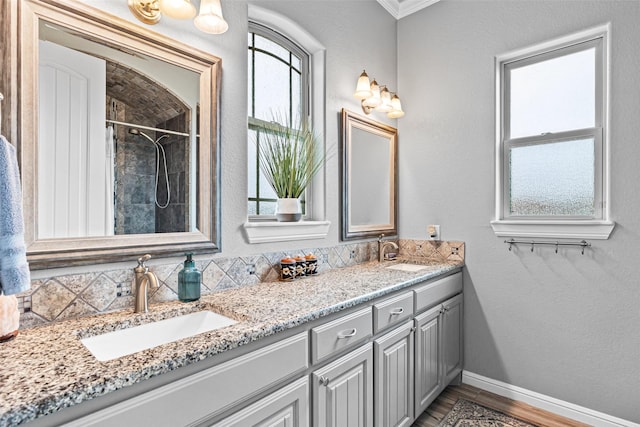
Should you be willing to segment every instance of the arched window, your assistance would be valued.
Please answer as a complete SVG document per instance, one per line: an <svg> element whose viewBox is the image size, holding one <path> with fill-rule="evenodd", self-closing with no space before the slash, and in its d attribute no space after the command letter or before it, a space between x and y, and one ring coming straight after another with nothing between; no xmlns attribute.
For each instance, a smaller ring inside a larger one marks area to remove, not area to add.
<svg viewBox="0 0 640 427"><path fill-rule="evenodd" d="M258 149L265 133L270 132L270 123L277 117L282 124L293 123L309 117L309 55L299 46L281 34L259 24L250 22L248 37L248 211L249 217L269 218L275 216L276 195L261 173L258 161ZM308 210L308 197L302 196L303 214Z"/></svg>

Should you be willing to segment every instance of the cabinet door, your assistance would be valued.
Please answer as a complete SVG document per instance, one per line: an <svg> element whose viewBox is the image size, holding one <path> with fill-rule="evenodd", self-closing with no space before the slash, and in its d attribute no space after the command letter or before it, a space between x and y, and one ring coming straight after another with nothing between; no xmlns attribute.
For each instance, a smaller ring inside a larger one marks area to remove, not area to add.
<svg viewBox="0 0 640 427"><path fill-rule="evenodd" d="M414 318L416 322L415 340L416 353L415 362L415 417L417 418L437 396L442 389L441 348L441 306L439 305Z"/></svg>
<svg viewBox="0 0 640 427"><path fill-rule="evenodd" d="M368 343L324 367L312 373L313 389L313 418L315 427L373 427L373 355L372 344Z"/></svg>
<svg viewBox="0 0 640 427"><path fill-rule="evenodd" d="M443 331L443 354L444 384L447 385L462 371L463 355L462 335L463 315L463 296L461 294L443 303L443 317L442 321Z"/></svg>
<svg viewBox="0 0 640 427"><path fill-rule="evenodd" d="M309 392L308 379L305 375L305 377L273 393L235 414L219 422L212 425L212 427L309 427L309 417L308 404Z"/></svg>
<svg viewBox="0 0 640 427"><path fill-rule="evenodd" d="M414 418L413 408L414 402L414 377L413 320L411 320L374 341L374 363L375 367L374 382L375 423L376 427L393 427L410 426Z"/></svg>

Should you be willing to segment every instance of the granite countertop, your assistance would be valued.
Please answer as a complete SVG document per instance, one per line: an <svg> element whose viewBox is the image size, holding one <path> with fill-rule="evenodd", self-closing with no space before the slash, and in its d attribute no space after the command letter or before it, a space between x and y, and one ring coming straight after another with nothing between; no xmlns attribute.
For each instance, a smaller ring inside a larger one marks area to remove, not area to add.
<svg viewBox="0 0 640 427"><path fill-rule="evenodd" d="M429 263L427 268L414 273L384 268L390 264L374 262L323 272L319 275L290 282L276 282L264 283L204 296L197 302L189 303L173 302L151 305L148 313L135 314L130 310L58 322L22 331L16 339L0 345L0 426L14 426L170 371L305 323L455 270L464 264L460 261ZM79 340L83 338L204 309L208 309L238 320L237 324L105 362L98 362Z"/></svg>

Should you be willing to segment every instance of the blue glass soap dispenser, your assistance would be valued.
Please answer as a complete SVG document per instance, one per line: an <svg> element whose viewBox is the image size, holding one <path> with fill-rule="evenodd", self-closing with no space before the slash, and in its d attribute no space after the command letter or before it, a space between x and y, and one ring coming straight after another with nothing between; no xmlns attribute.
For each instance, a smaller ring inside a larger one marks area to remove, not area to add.
<svg viewBox="0 0 640 427"><path fill-rule="evenodd" d="M185 302L197 301L200 298L201 272L196 268L195 263L192 259L192 253L187 253L183 269L178 274L178 296L180 301Z"/></svg>

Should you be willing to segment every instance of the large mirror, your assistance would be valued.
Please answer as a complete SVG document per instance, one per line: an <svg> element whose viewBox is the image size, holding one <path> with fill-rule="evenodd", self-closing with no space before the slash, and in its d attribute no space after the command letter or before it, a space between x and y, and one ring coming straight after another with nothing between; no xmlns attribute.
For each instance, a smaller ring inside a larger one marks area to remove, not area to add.
<svg viewBox="0 0 640 427"><path fill-rule="evenodd" d="M342 161L342 239L347 240L381 235L397 235L397 129L343 109L341 113L342 137L341 141Z"/></svg>
<svg viewBox="0 0 640 427"><path fill-rule="evenodd" d="M81 3L62 0L23 0L18 5L19 26L14 33L18 37L21 61L19 65L20 119L19 126L27 254L31 268L47 268L55 266L114 261L145 253L167 255L216 251L219 247L217 109L220 59Z"/></svg>

